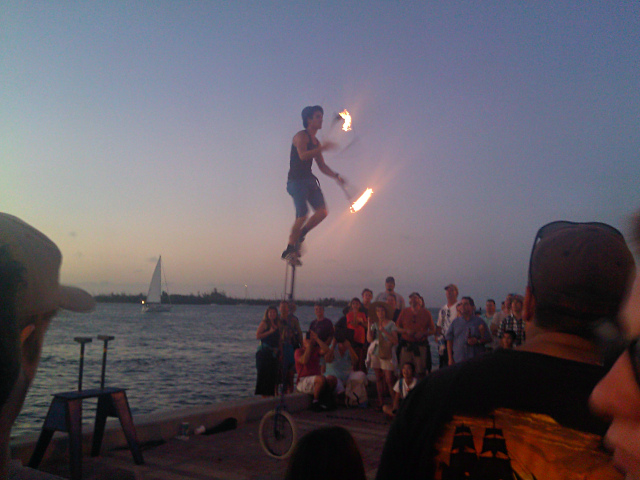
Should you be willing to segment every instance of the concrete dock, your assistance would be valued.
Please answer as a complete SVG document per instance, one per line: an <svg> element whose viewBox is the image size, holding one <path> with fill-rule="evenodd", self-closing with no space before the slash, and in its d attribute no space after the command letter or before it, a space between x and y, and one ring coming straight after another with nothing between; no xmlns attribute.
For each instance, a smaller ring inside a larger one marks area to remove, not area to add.
<svg viewBox="0 0 640 480"><path fill-rule="evenodd" d="M120 480L132 479L155 480L210 479L282 479L286 470L287 461L269 457L260 446L258 435L259 422L263 415L278 403L278 399L250 399L234 402L134 418L145 461L144 465L135 465L116 421L109 420L101 455L97 457L90 457L91 430L84 433L83 480L116 478ZM372 409L340 407L335 411L318 413L308 410L310 396L294 394L287 396L287 409L296 421L299 437L312 430L327 425L341 425L351 432L361 450L368 478L374 478L377 471L379 459L390 423L383 414ZM70 477L68 461L66 434L57 433L39 469L66 478ZM230 417L238 421L235 429L213 434L195 435L192 431L201 425L209 429ZM33 449L34 438L14 444L12 457L21 459L26 465ZM189 422L191 432L187 440L177 437L182 422Z"/></svg>

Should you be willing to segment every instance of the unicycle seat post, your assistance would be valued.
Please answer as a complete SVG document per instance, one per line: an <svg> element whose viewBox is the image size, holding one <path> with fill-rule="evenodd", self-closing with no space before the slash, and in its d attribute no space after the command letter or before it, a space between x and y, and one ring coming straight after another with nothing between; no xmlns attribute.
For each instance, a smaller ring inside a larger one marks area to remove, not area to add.
<svg viewBox="0 0 640 480"><path fill-rule="evenodd" d="M84 362L85 344L93 342L91 337L75 337L74 340L80 344L80 355L79 368L78 387L78 391L82 391L82 386L83 372Z"/></svg>
<svg viewBox="0 0 640 480"><path fill-rule="evenodd" d="M105 382L106 364L107 356L108 342L114 339L114 336L102 335L98 335L98 339L104 341L103 352L101 378L100 389L103 390L104 388Z"/></svg>

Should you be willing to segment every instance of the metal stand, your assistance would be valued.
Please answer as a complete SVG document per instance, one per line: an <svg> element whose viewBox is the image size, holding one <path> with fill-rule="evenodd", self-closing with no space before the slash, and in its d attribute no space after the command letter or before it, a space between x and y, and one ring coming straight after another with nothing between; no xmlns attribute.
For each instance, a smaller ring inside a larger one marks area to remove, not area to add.
<svg viewBox="0 0 640 480"><path fill-rule="evenodd" d="M285 277L285 295L286 299L290 302L294 300L295 277L296 271L296 265L289 262L287 262ZM291 277L289 283L289 270L291 270Z"/></svg>
<svg viewBox="0 0 640 480"><path fill-rule="evenodd" d="M105 380L106 364L107 356L108 342L114 339L116 337L112 336L100 335L96 338L104 342L103 351L102 371L101 374L101 384L100 389L104 389Z"/></svg>
<svg viewBox="0 0 640 480"><path fill-rule="evenodd" d="M136 432L126 395L125 389L114 387L104 387L106 365L107 343L115 337L100 335L99 339L104 341L102 372L100 389L82 390L82 382L85 344L93 340L89 337L77 337L73 339L81 345L79 370L78 391L55 393L37 443L29 463L29 467L38 468L55 431L67 432L69 436L69 455L71 480L82 480L82 401L87 398L97 398L98 402L92 443L91 456L99 456L107 417L118 417L135 463L139 465L144 463L143 457L138 444Z"/></svg>
<svg viewBox="0 0 640 480"><path fill-rule="evenodd" d="M80 343L80 351L79 370L78 387L78 391L82 391L82 386L83 370L84 364L85 344L93 342L91 337L75 337L73 341Z"/></svg>

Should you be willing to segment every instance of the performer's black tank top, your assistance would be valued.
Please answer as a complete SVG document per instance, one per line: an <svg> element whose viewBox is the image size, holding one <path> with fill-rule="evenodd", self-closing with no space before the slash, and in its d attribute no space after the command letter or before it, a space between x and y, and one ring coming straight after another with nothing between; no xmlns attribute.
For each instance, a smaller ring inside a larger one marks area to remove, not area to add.
<svg viewBox="0 0 640 480"><path fill-rule="evenodd" d="M290 157L290 169L288 173L288 180L296 180L304 178L314 177L311 170L313 159L310 159L303 161L299 158L298 152L296 146L292 143ZM308 132L305 131L308 137L307 149L310 150L316 148L318 144L314 144L311 137Z"/></svg>

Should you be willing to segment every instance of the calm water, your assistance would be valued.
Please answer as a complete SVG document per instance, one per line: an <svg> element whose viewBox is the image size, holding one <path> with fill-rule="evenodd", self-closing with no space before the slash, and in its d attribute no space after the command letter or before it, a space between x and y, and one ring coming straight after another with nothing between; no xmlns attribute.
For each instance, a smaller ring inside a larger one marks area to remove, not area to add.
<svg viewBox="0 0 640 480"><path fill-rule="evenodd" d="M109 343L105 385L125 388L133 415L147 414L253 396L256 378L255 353L258 343L255 338L255 331L267 307L242 305L234 306L174 306L170 313L142 314L138 304L99 304L91 314L75 314L61 311L55 318L47 334L38 373L27 397L21 414L12 431L12 438L39 431L46 415L53 393L77 389L80 345L73 340L76 336L90 336L95 339L85 347L83 388L98 388L100 383L103 342L96 339L97 335L110 335L116 338ZM302 330L306 330L314 317L313 307L299 307L296 314L300 320ZM95 413L95 402L86 401L83 418L86 424L92 424ZM335 322L342 315L338 308L326 308L325 316Z"/></svg>
<svg viewBox="0 0 640 480"><path fill-rule="evenodd" d="M170 313L142 314L138 304L99 304L91 314L75 314L61 311L55 318L47 334L38 373L12 432L13 438L40 430L50 403L52 393L77 389L80 345L73 340L76 336L91 336L95 339L85 347L83 388L99 388L101 370L103 342L96 339L97 335L111 335L116 338L109 343L105 385L126 388L133 416L253 396L256 376L255 353L258 343L255 339L255 331L267 307L242 305L234 306L174 306ZM313 318L313 308L300 306L297 313L304 330ZM95 405L88 401L83 416L86 423L90 424L95 412ZM338 315L339 309L326 309L327 317L335 321L331 314Z"/></svg>

